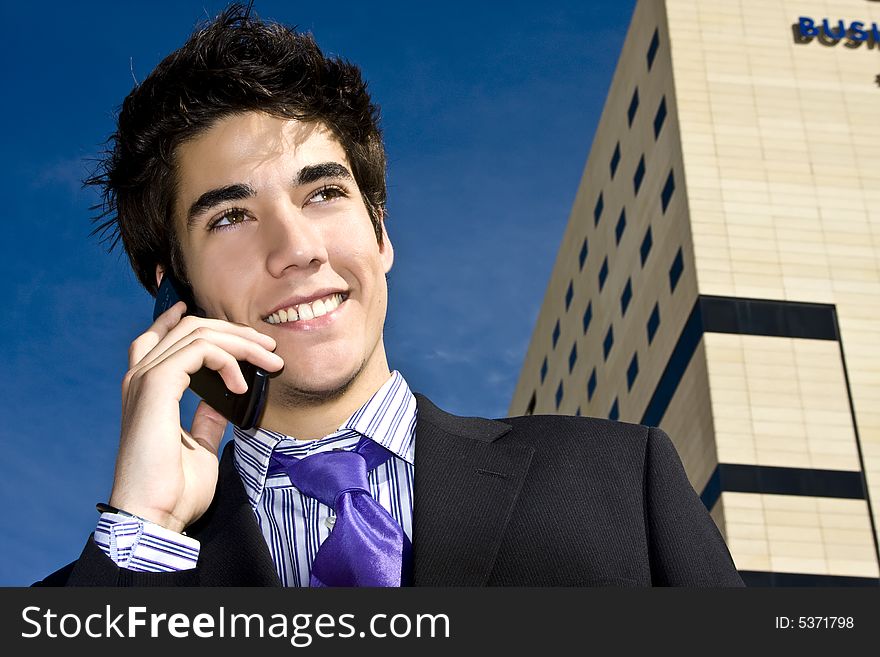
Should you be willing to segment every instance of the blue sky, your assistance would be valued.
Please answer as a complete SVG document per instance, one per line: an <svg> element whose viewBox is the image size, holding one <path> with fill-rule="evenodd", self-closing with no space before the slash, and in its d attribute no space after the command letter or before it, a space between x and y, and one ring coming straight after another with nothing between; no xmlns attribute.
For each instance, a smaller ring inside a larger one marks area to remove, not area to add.
<svg viewBox="0 0 880 657"><path fill-rule="evenodd" d="M312 32L325 52L341 55L360 65L382 112L389 163L389 231L396 250L385 336L391 366L403 372L411 386L451 413L505 416L635 2L631 0L539 3L300 3L257 0L256 13ZM108 253L89 233L94 192L81 190L80 182L114 126L114 112L133 85L187 37L196 23L221 11L225 2L4 3L3 39L2 174L6 212L1 266L6 311L0 320L0 351L4 372L2 447L7 463L0 484L4 511L0 533L0 585L27 585L77 557L98 517L93 505L108 498L119 431L120 384L126 368L128 343L150 324L152 299L137 283L122 252ZM187 398L184 413L191 414L195 402Z"/></svg>

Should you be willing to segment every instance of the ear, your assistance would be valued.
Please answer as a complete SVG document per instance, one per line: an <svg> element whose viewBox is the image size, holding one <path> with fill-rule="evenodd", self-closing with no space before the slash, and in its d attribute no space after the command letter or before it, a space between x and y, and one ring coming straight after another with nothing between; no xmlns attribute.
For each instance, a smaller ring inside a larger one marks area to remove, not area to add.
<svg viewBox="0 0 880 657"><path fill-rule="evenodd" d="M382 243L379 248L384 267L384 271L386 274L391 270L394 259L394 255L393 246L386 230L384 212L383 210L380 220L382 235Z"/></svg>
<svg viewBox="0 0 880 657"><path fill-rule="evenodd" d="M164 268L161 264L157 264L155 273L156 277L156 281L157 287L160 286L164 275Z"/></svg>

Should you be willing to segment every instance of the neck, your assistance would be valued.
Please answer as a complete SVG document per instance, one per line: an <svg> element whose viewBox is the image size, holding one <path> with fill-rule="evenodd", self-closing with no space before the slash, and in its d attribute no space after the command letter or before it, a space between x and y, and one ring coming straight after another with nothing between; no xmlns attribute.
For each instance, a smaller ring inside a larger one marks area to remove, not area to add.
<svg viewBox="0 0 880 657"><path fill-rule="evenodd" d="M366 364L341 394L318 400L309 396L301 396L297 398L292 395L285 399L284 393L273 395L270 382L270 393L260 425L263 428L302 440L315 440L333 433L358 409L388 381L390 372L383 349L381 354L375 354L370 363Z"/></svg>

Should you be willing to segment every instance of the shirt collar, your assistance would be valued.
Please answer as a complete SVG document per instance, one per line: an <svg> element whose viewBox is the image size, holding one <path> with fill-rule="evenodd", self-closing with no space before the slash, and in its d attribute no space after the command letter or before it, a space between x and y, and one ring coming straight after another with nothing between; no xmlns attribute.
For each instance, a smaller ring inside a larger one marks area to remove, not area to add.
<svg viewBox="0 0 880 657"><path fill-rule="evenodd" d="M395 370L386 382L369 400L356 411L334 432L318 440L306 441L297 441L294 437L260 428L245 430L233 426L235 464L252 506L256 507L264 491L271 454L276 448L286 453L299 457L336 448L353 449L361 437L366 437L378 443L409 464L414 464L414 444L417 407L415 398L401 374Z"/></svg>

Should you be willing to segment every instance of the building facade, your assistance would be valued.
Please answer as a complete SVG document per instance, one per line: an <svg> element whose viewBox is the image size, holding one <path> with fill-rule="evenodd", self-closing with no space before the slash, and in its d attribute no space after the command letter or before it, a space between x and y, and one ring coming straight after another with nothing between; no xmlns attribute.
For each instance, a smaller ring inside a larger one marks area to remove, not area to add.
<svg viewBox="0 0 880 657"><path fill-rule="evenodd" d="M660 426L672 437L693 485L720 528L747 583L758 585L878 585L880 508L880 76L880 2L868 0L638 0L514 395L509 414L581 414Z"/></svg>

